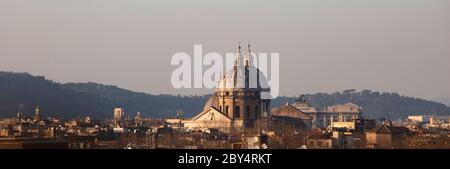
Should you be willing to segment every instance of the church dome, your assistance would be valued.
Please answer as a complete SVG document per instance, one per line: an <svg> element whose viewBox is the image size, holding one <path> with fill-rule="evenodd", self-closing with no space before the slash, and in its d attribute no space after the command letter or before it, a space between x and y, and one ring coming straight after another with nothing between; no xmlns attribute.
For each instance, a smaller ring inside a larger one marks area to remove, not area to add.
<svg viewBox="0 0 450 169"><path fill-rule="evenodd" d="M258 89L269 90L269 85L265 75L256 67L252 64L253 56L250 51L248 53L243 60L239 45L239 52L235 53L235 58L236 58L234 67L226 72L223 77L219 80L217 88L218 90L241 89L246 89L244 88L251 89L251 88ZM248 74L245 73L248 71ZM246 84L246 80L248 80L247 82Z"/></svg>
<svg viewBox="0 0 450 169"><path fill-rule="evenodd" d="M228 106L234 106L236 103L234 99L238 98L238 100L244 98L249 99L249 98L257 100L253 106L257 106L262 103L266 104L268 99L270 101L271 97L269 84L264 73L259 70L253 63L252 60L254 56L249 49L244 58L241 52L241 48L239 45L239 51L235 55L235 62L233 68L225 73L219 81L215 92L208 100L205 104L203 110L208 110L211 106L221 111L226 109L227 111L234 112L237 107L239 110L239 106L228 109ZM266 105L264 111L267 111L268 107ZM248 104L252 104L250 101Z"/></svg>

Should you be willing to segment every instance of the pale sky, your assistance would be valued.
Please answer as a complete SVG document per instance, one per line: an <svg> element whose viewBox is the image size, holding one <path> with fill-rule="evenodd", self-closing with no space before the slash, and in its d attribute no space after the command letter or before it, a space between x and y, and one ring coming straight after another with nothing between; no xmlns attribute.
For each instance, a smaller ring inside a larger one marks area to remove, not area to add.
<svg viewBox="0 0 450 169"><path fill-rule="evenodd" d="M250 39L254 52L280 52L280 95L296 95L302 93L333 92L351 88L395 92L405 95L430 99L450 96L450 0L293 0L289 1L233 0L220 1L202 0L177 1L169 0L154 1L143 0L0 0L0 71L28 72L35 75L42 75L58 82L85 82L90 81L115 85L127 89L154 94L207 94L212 90L175 90L170 83L171 72L177 67L169 65L172 55L178 52L186 52L193 55L193 44L202 44L204 53L209 52L235 52L238 42L247 43Z"/></svg>

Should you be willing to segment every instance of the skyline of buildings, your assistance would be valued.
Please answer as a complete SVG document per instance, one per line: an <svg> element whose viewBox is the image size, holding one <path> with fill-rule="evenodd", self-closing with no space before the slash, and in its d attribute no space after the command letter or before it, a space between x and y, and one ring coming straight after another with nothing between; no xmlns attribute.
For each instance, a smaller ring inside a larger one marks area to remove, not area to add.
<svg viewBox="0 0 450 169"><path fill-rule="evenodd" d="M134 118L127 116L124 108L118 107L112 108L111 118L101 120L93 119L88 116L78 119L60 119L53 117L44 118L39 105L36 106L33 116L27 116L19 110L15 118L7 119L0 119L0 148L25 149L31 148L84 149L233 149L372 149L439 148L450 149L450 116L444 117L417 115L398 121L392 121L388 117L381 121L374 119L366 119L362 108L354 103L337 104L321 108L311 107L303 95L297 97L293 103L287 102L283 105L272 108L270 104L271 100L262 95L271 93L266 78L257 70L256 87L250 87L250 70L255 69L251 64L249 54L243 56L240 49L236 54L234 67L221 78L215 91L204 105L203 111L192 117L185 117L183 110L177 110L176 117L152 118L144 118L139 111Z"/></svg>
<svg viewBox="0 0 450 169"><path fill-rule="evenodd" d="M53 118L44 118L40 121L36 121L38 111L32 116L19 115L14 118L0 120L0 148L56 148L87 149L103 148L114 149L131 148L135 149L170 148L182 149L189 148L218 148L227 149L256 148L283 149L288 148L327 149L331 148L346 149L374 149L399 148L403 149L416 148L450 148L449 144L450 116L445 117L441 116L427 121L420 121L420 118L425 119L430 117L411 116L403 121L380 121L361 118L341 121L337 120L325 127L317 127L311 117L287 103L288 104L273 109L271 116L257 121L258 130L249 132L252 128L248 126L244 135L240 136L229 132L222 132L213 128L199 128L193 129L185 126L177 119L172 120L168 118L159 119L153 118L143 118L139 115L134 118L125 117L118 119L114 117L115 111L112 114L110 120L100 121L87 117L76 120L64 120ZM309 118L299 117L299 113ZM114 110L123 110L122 108L115 108ZM196 139L204 140L199 143Z"/></svg>
<svg viewBox="0 0 450 169"><path fill-rule="evenodd" d="M249 48L247 55L242 55L240 45L235 57L234 66L224 74L218 82L218 87L203 106L203 110L192 117L185 117L183 110L177 110L176 117L152 118L144 118L141 113L137 112L134 118L127 116L124 108L120 107L112 108L111 118L103 119L93 119L88 116L77 119L61 119L53 117L45 117L41 110L40 105L36 105L33 115L26 115L19 110L15 118L5 119L0 119L0 149L6 148L19 149L37 148L78 149L397 149L418 148L433 149L437 148L450 149L450 116L433 116L419 115L409 116L403 120L393 121L388 116L382 120L366 118L362 107L353 103L337 104L319 108L310 106L304 95L295 98L293 103L286 102L283 106L271 107L270 93L271 89L264 74L258 69L252 65ZM256 86L251 86L251 70L256 72Z"/></svg>

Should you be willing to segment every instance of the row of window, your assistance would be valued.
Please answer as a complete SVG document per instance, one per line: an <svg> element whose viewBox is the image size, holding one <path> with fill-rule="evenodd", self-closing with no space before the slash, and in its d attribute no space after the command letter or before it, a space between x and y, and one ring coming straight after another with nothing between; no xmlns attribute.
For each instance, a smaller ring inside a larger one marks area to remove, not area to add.
<svg viewBox="0 0 450 169"><path fill-rule="evenodd" d="M240 118L241 112L240 106L235 106L234 113L234 118ZM246 118L250 118L251 116L251 106L246 106L245 111L245 116ZM229 108L228 104L223 111L222 107L221 105L220 107L220 111L222 112L224 111L225 114L228 114L229 112ZM256 117L259 111L259 106L256 106L255 105L253 113L255 118ZM266 107L267 107L268 103L267 105L262 105Z"/></svg>
<svg viewBox="0 0 450 169"><path fill-rule="evenodd" d="M230 92L226 91L228 92L225 92L225 95L228 96L230 95ZM257 96L259 95L259 92L254 92L254 95ZM240 95L242 95L241 93Z"/></svg>

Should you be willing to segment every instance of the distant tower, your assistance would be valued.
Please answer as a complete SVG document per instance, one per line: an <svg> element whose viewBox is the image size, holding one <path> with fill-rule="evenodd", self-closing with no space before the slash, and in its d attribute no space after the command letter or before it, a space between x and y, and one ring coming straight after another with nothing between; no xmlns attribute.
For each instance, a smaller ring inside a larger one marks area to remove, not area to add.
<svg viewBox="0 0 450 169"><path fill-rule="evenodd" d="M135 117L135 123L136 127L141 126L143 122L143 118L141 113L139 112L138 111Z"/></svg>
<svg viewBox="0 0 450 169"><path fill-rule="evenodd" d="M17 114L17 120L20 121L22 120L23 116L23 114L19 111Z"/></svg>
<svg viewBox="0 0 450 169"><path fill-rule="evenodd" d="M124 109L122 108L115 108L114 111L114 120L122 120L124 116Z"/></svg>
<svg viewBox="0 0 450 169"><path fill-rule="evenodd" d="M35 110L35 121L41 121L40 108L38 104Z"/></svg>
<svg viewBox="0 0 450 169"><path fill-rule="evenodd" d="M177 119L182 119L183 118L183 114L184 114L182 110L178 110L177 108L176 117L177 115Z"/></svg>
<svg viewBox="0 0 450 169"><path fill-rule="evenodd" d="M142 116L140 112L137 112L137 114L135 118L142 118Z"/></svg>
<svg viewBox="0 0 450 169"><path fill-rule="evenodd" d="M19 104L19 109L17 113L17 120L20 121L22 120L24 116L23 115L22 110L24 106L24 104Z"/></svg>
<svg viewBox="0 0 450 169"><path fill-rule="evenodd" d="M143 118L141 113L139 112L137 112L137 115L135 117L135 121L141 121Z"/></svg>

